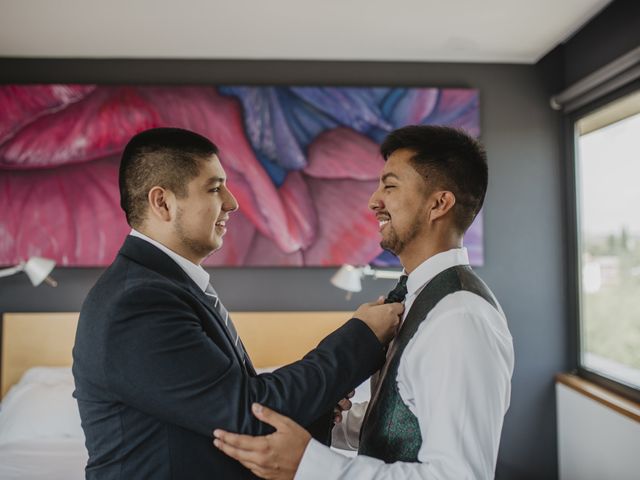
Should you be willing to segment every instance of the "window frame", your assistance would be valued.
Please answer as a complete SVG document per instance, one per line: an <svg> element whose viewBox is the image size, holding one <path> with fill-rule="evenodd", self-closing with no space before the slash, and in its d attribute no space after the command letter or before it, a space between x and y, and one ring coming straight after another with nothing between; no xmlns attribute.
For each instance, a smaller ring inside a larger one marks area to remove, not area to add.
<svg viewBox="0 0 640 480"><path fill-rule="evenodd" d="M601 97L566 115L563 124L565 142L566 174L566 210L567 220L566 224L567 256L568 316L569 320L568 329L570 364L577 375L609 390L636 402L640 402L640 389L623 383L598 372L588 369L581 363L582 351L582 345L581 326L583 317L582 312L581 265L581 237L580 208L578 195L579 189L577 147L578 135L576 129L576 124L580 119L601 108L623 97L640 90L640 80L636 80L608 94Z"/></svg>

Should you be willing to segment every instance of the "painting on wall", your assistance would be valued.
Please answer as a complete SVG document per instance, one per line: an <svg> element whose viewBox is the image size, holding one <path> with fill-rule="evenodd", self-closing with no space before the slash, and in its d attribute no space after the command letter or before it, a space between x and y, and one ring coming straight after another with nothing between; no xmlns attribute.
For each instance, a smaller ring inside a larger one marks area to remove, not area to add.
<svg viewBox="0 0 640 480"><path fill-rule="evenodd" d="M438 124L462 128L474 136L479 136L479 93L474 89L274 86L159 86L46 84L48 85L0 85L0 265L11 265L35 255L52 258L61 266L104 266L111 263L129 230L119 205L118 174L119 157L127 141L137 132L158 126L188 128L209 138L218 146L230 189L239 201L240 210L231 215L223 248L205 261L207 266L335 266L343 264L398 266L397 258L380 248L377 220L368 209L368 200L377 185L383 162L378 150L380 141L392 130L410 124ZM464 237L473 266L483 264L482 212Z"/></svg>

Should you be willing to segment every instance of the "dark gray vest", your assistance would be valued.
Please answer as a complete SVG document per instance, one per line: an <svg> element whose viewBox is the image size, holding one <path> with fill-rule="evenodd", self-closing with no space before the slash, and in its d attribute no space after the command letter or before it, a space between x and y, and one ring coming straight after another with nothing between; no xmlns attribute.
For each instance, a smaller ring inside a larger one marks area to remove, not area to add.
<svg viewBox="0 0 640 480"><path fill-rule="evenodd" d="M360 434L359 454L370 456L392 463L397 461L410 462L418 462L417 457L422 441L418 420L404 403L399 393L396 379L402 353L413 336L430 311L447 295L460 291L468 291L483 298L496 309L500 311L497 301L487 286L468 266L454 266L435 276L416 298L391 348L365 415Z"/></svg>

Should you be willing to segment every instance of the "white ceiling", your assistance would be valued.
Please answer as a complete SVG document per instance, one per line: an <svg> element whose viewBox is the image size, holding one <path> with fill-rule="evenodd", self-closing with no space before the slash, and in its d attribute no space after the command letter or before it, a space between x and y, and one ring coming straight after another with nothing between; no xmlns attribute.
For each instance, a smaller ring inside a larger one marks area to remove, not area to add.
<svg viewBox="0 0 640 480"><path fill-rule="evenodd" d="M609 0L228 0L0 0L0 56L23 57L270 59L369 60L533 63L576 31L606 5Z"/></svg>

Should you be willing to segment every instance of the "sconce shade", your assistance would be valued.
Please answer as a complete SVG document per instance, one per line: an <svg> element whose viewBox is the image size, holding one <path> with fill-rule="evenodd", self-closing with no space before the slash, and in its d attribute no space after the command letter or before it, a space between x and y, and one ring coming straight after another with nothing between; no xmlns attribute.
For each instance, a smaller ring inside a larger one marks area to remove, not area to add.
<svg viewBox="0 0 640 480"><path fill-rule="evenodd" d="M362 277L362 269L351 265L345 264L333 275L330 281L337 288L350 292L360 292L362 289L362 285L361 281Z"/></svg>
<svg viewBox="0 0 640 480"><path fill-rule="evenodd" d="M31 257L24 266L24 271L34 286L40 285L49 275L55 267L55 261L40 257Z"/></svg>

